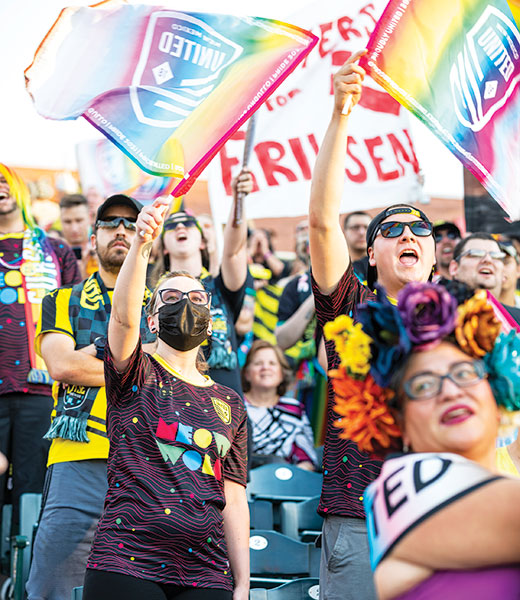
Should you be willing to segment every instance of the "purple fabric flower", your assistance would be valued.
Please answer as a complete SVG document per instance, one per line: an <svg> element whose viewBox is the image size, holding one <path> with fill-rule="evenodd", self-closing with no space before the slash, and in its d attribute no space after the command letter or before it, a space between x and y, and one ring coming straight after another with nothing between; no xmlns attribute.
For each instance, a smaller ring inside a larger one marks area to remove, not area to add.
<svg viewBox="0 0 520 600"><path fill-rule="evenodd" d="M397 307L392 305L388 299L384 288L376 285L377 297L376 301L358 305L357 318L363 325L363 331L372 338L371 350L372 358L370 372L379 386L385 387L389 385L392 374L399 363L411 351L411 343Z"/></svg>
<svg viewBox="0 0 520 600"><path fill-rule="evenodd" d="M457 315L457 301L443 286L429 283L409 283L398 293L398 309L412 344L416 346L423 347L436 343L454 331Z"/></svg>

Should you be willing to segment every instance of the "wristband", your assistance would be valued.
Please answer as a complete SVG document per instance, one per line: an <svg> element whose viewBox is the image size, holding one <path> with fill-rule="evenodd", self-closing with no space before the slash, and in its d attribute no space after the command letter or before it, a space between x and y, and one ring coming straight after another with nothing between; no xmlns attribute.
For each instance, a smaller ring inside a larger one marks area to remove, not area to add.
<svg viewBox="0 0 520 600"><path fill-rule="evenodd" d="M104 360L105 349L106 343L106 338L102 336L100 336L95 339L93 343L96 349L96 358L100 360Z"/></svg>
<svg viewBox="0 0 520 600"><path fill-rule="evenodd" d="M263 257L264 257L264 260L266 260L272 256L274 254L270 251L269 251L265 253Z"/></svg>

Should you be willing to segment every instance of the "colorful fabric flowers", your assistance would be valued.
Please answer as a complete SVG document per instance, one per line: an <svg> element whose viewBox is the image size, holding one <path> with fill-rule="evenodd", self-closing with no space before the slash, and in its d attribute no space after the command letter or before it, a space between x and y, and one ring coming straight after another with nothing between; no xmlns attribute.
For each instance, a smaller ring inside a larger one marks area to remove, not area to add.
<svg viewBox="0 0 520 600"><path fill-rule="evenodd" d="M341 315L332 322L325 324L324 329L325 338L335 342L335 348L340 358L341 366L345 368L348 373L354 376L366 376L370 368L370 360L371 356L370 349L371 338L363 332L361 323L354 324L352 318L346 315Z"/></svg>
<svg viewBox="0 0 520 600"><path fill-rule="evenodd" d="M333 424L343 430L339 437L354 441L362 451L373 453L381 448L398 447L401 433L389 409L389 401L393 396L393 392L387 389L383 389L376 384L373 378L369 375L363 380L354 379L346 375L342 368L328 373L333 380L333 387L336 397L336 404L333 410L342 417Z"/></svg>
<svg viewBox="0 0 520 600"><path fill-rule="evenodd" d="M510 411L515 411L520 410L520 336L513 330L506 335L501 333L496 340L494 346L490 352L484 356L484 361L488 375L488 380L497 403Z"/></svg>
<svg viewBox="0 0 520 600"><path fill-rule="evenodd" d="M398 310L411 342L419 349L426 349L439 343L445 337L453 332L457 315L457 303L455 298L447 292L443 286L426 283L410 283L398 294Z"/></svg>
<svg viewBox="0 0 520 600"><path fill-rule="evenodd" d="M377 384L383 387L388 386L396 364L411 351L411 342L400 315L398 309L390 303L383 288L376 286L377 298L376 302L370 302L358 306L358 319L362 323L364 332L372 338L371 352L372 356L371 373Z"/></svg>
<svg viewBox="0 0 520 600"><path fill-rule="evenodd" d="M458 320L455 329L455 337L461 349L469 355L475 358L482 358L493 349L497 337L500 332L501 325L495 315L492 307L487 300L487 295L485 290L478 290L473 297L468 300L458 308Z"/></svg>

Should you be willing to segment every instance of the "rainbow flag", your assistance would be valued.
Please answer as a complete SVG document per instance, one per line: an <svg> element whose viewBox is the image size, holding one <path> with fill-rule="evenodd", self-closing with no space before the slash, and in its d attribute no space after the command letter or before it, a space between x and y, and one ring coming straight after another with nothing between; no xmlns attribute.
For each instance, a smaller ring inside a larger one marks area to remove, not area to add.
<svg viewBox="0 0 520 600"><path fill-rule="evenodd" d="M145 205L151 203L156 197L169 195L173 190L177 182L174 178L153 176L145 172L133 161L116 146L105 138L81 142L76 145L76 155L82 188L86 190L90 187L94 187L105 197L118 193L128 194Z"/></svg>
<svg viewBox="0 0 520 600"><path fill-rule="evenodd" d="M368 53L361 63L375 80L404 106L429 127L475 176L513 219L520 219L520 205L518 193L520 189L520 171L518 164L520 153L520 95L518 83L520 79L520 34L507 0L390 0L368 43Z"/></svg>
<svg viewBox="0 0 520 600"><path fill-rule="evenodd" d="M118 0L108 0L93 6L65 8L38 48L33 63L25 70L26 86L38 112L44 117L61 120L82 116L103 133L145 171L153 175L180 178L173 193L177 196L186 192L200 173L225 142L274 91L307 55L317 42L317 36L297 27L269 19L200 13L188 13L158 6L126 4Z"/></svg>

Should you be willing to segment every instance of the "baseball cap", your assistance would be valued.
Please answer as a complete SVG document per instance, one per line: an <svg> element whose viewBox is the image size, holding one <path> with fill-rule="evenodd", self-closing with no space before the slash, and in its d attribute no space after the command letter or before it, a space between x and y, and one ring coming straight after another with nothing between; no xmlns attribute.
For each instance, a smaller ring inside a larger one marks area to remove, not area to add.
<svg viewBox="0 0 520 600"><path fill-rule="evenodd" d="M431 221L423 211L413 206L405 204L397 204L389 207L380 212L373 218L368 227L366 233L367 249L371 247L373 244L381 224L386 219L391 216L401 214L411 214L424 221L429 222ZM367 285L372 290L377 279L377 268L368 264L367 271Z"/></svg>
<svg viewBox="0 0 520 600"><path fill-rule="evenodd" d="M115 206L127 206L133 209L138 213L143 209L143 205L133 198L129 196L122 194L116 194L107 198L99 207L96 214L96 223L101 220L103 220L103 215L110 207Z"/></svg>
<svg viewBox="0 0 520 600"><path fill-rule="evenodd" d="M451 221L439 220L434 222L433 227L433 231L434 235L439 231L446 230L455 232L459 238L462 238L461 232L457 225Z"/></svg>

